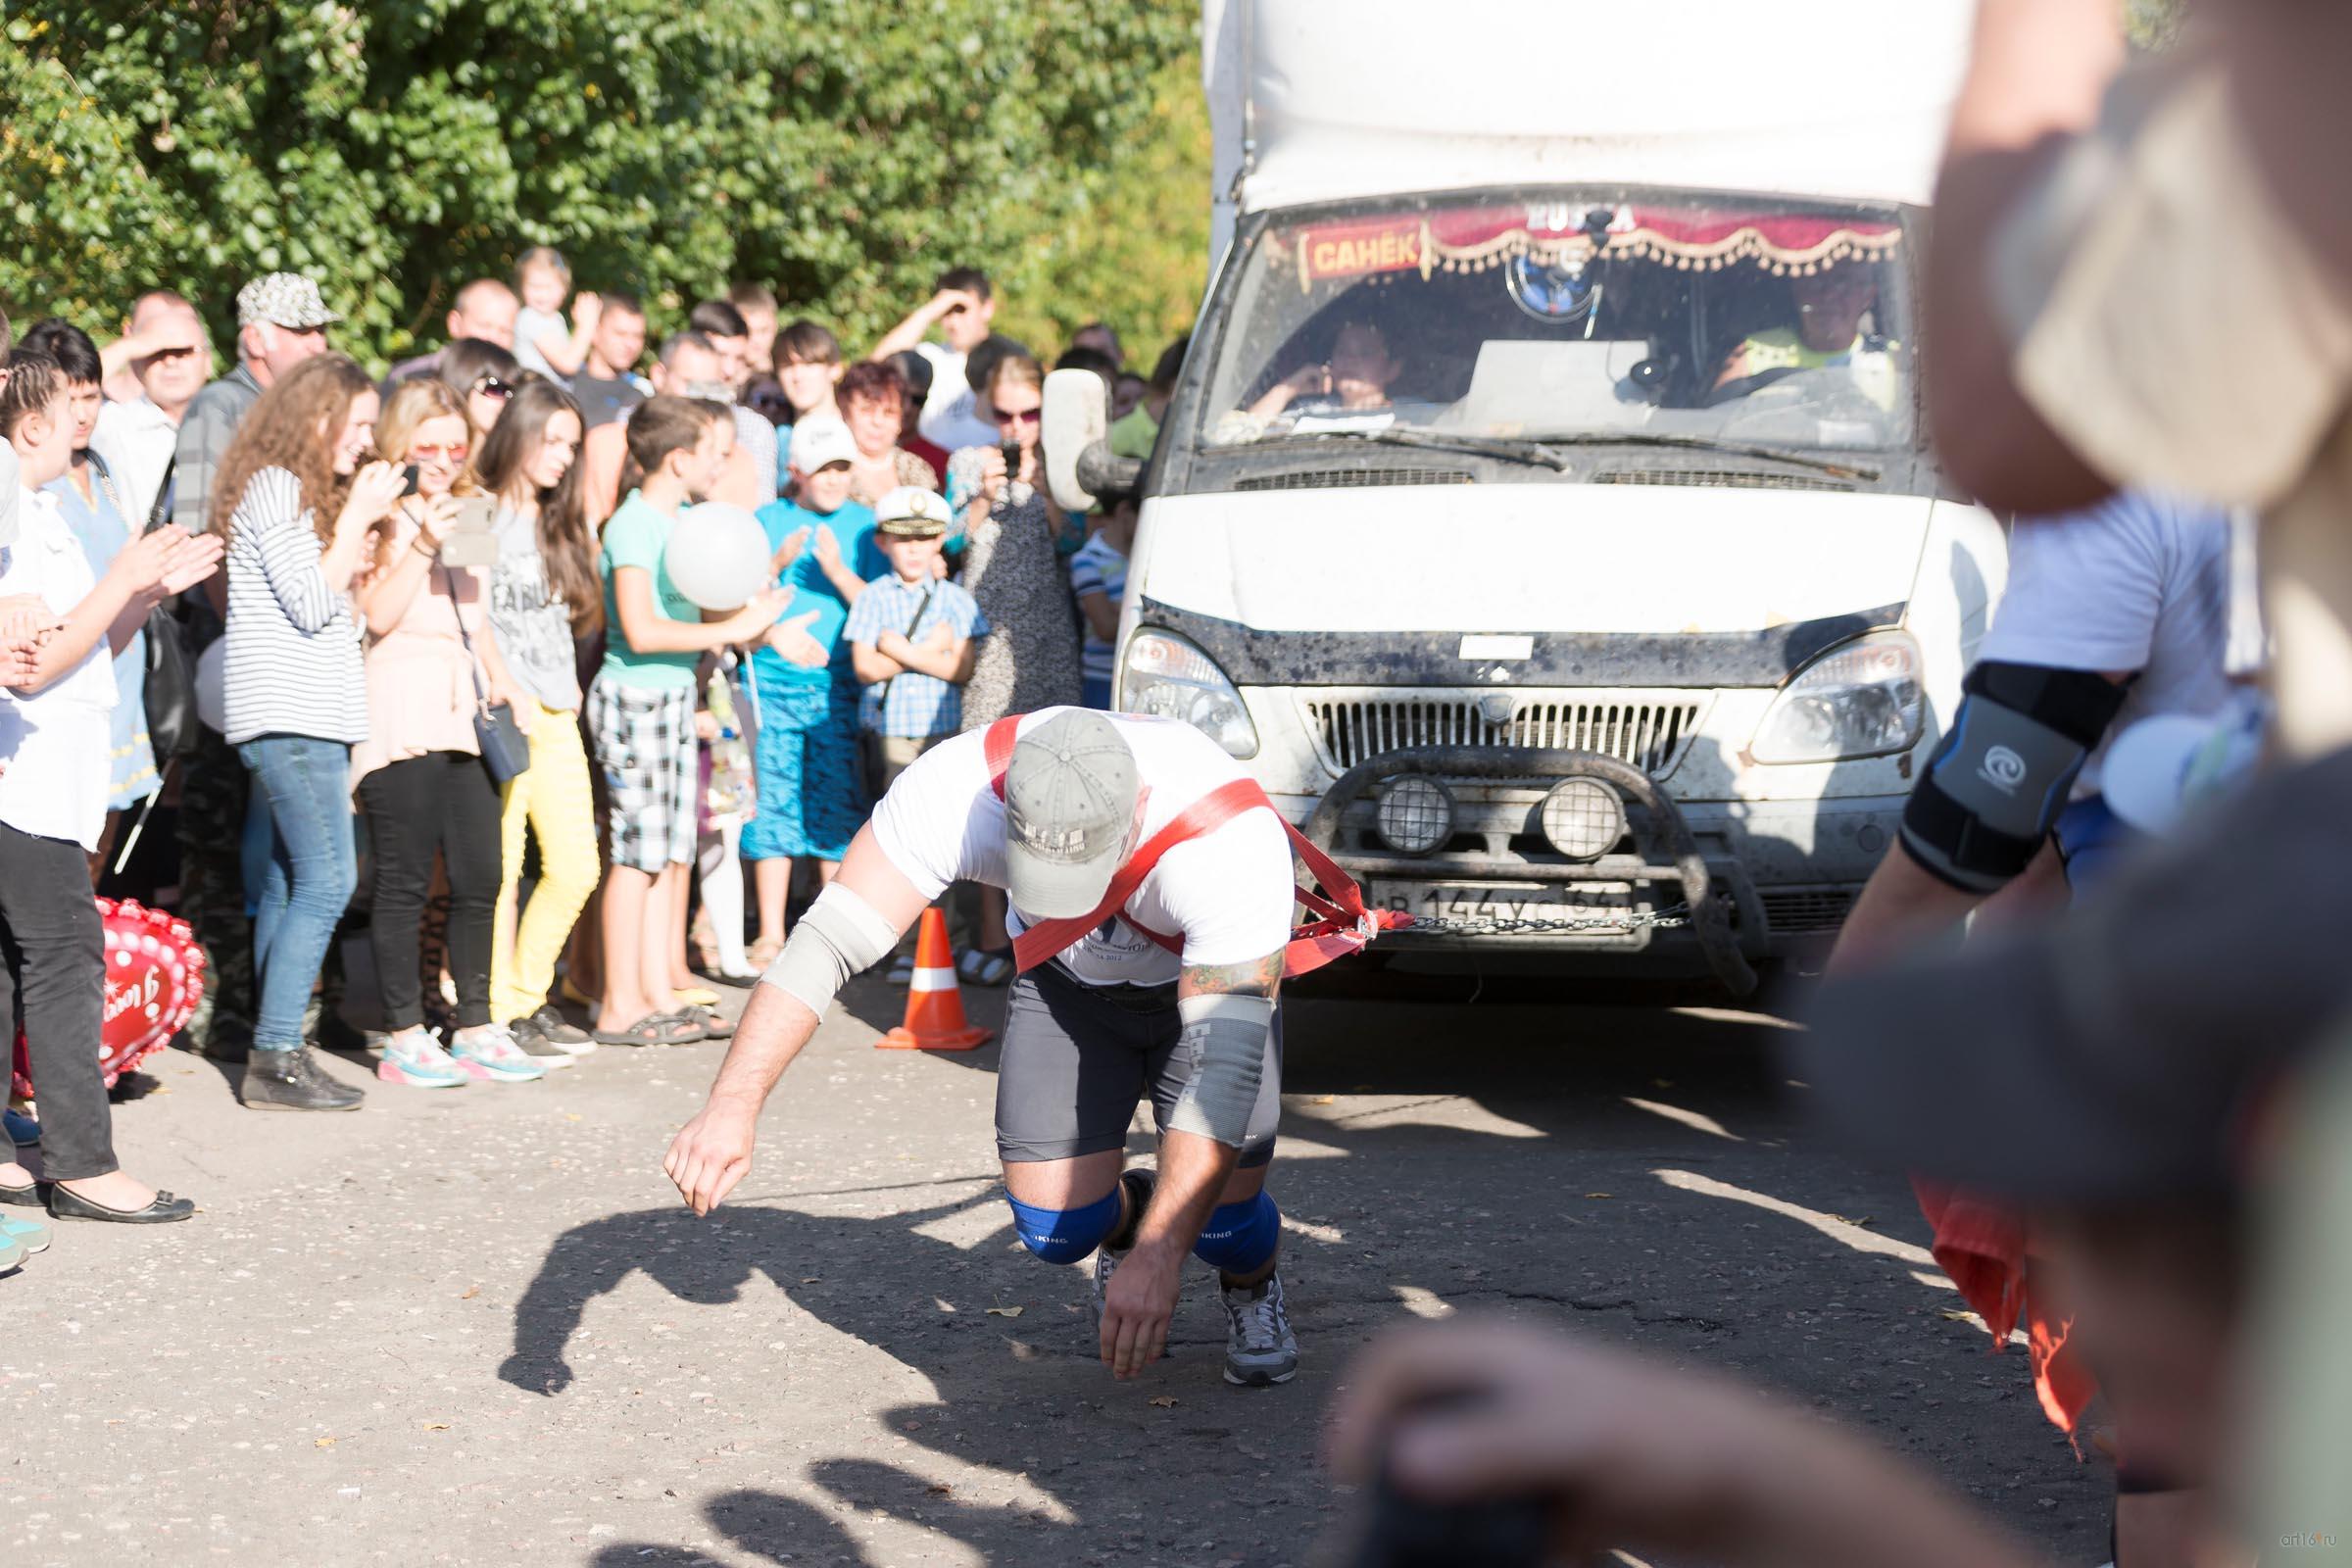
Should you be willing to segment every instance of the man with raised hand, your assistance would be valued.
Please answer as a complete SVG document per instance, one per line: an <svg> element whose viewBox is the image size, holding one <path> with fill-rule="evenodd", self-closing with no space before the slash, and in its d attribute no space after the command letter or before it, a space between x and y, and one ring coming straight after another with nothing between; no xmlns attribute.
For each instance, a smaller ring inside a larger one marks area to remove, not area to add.
<svg viewBox="0 0 2352 1568"><path fill-rule="evenodd" d="M1188 1250L1217 1269L1230 1329L1224 1378L1243 1387L1289 1382L1298 1361L1276 1267L1281 1216L1264 1189L1280 1112L1280 1034L1276 1003L1297 892L1286 827L1267 807L1218 808L1247 792L1245 773L1214 742L1181 722L1054 708L962 735L927 753L895 782L754 995L704 1109L675 1138L663 1166L696 1213L709 1213L750 1170L758 1115L781 1074L811 1038L842 983L881 960L948 884L964 879L1006 889L1024 971L1009 996L996 1110L997 1142L1017 1235L1032 1253L1058 1264L1093 1256L1101 1357L1119 1378L1132 1378L1162 1353ZM1127 1125L1147 1092L1161 1135L1157 1174L1123 1170Z"/></svg>

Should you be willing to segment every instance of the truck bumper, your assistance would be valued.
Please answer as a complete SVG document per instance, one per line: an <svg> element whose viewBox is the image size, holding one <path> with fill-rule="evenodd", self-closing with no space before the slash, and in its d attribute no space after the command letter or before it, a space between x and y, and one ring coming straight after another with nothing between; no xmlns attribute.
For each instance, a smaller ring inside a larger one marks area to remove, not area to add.
<svg viewBox="0 0 2352 1568"><path fill-rule="evenodd" d="M1579 885L1632 887L1628 921L1576 932L1504 920L1466 932L1442 922L1384 933L1373 952L1400 967L1551 969L1680 979L1710 976L1735 998L1753 993L1757 961L1805 960L1825 955L1851 901L1892 840L1903 797L1836 798L1799 802L1679 802L1657 779L1616 759L1590 752L1424 746L1387 753L1345 773L1323 796L1283 798L1303 831L1363 886L1368 904L1413 910L1400 890L1442 884L1556 888L1571 896ZM1588 778L1608 786L1625 803L1628 834L1610 853L1579 861L1553 851L1540 831L1543 800L1561 781ZM1379 839L1374 826L1376 799L1390 781L1412 773L1439 778L1460 790L1454 836L1425 856L1398 855ZM1678 906L1688 906L1681 922L1650 923Z"/></svg>

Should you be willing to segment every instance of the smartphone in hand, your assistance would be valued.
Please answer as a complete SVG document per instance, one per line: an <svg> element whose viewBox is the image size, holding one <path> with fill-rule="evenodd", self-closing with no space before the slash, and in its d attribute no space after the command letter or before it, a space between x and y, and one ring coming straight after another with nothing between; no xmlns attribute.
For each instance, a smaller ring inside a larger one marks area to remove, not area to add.
<svg viewBox="0 0 2352 1568"><path fill-rule="evenodd" d="M496 534L492 531L496 501L490 495L460 498L458 512L450 531L441 544L439 558L443 564L455 567L488 566L495 564L499 555Z"/></svg>

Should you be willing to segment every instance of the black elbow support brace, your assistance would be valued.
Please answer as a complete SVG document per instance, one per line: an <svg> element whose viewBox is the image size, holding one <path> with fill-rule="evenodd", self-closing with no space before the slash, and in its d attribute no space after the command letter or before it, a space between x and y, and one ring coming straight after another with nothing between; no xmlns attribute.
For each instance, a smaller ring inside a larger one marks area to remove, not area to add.
<svg viewBox="0 0 2352 1568"><path fill-rule="evenodd" d="M1899 837L1906 852L1929 872L1964 891L1989 896L2027 869L2064 808L2075 779L2126 698L2128 687L2094 672L1992 662L1978 664L1963 681L1963 698L1949 732L1934 754L1905 807Z"/></svg>

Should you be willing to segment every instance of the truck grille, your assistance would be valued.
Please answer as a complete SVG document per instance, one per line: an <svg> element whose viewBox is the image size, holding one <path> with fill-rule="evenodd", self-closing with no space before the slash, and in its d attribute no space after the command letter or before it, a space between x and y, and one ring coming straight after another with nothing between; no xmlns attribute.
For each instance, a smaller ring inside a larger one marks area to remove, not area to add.
<svg viewBox="0 0 2352 1568"><path fill-rule="evenodd" d="M1420 466L1376 466L1303 470L1248 477L1235 482L1236 491L1252 491L1348 487L1380 487L1409 485L1446 485L1474 483L1475 475L1467 470Z"/></svg>
<svg viewBox="0 0 2352 1568"><path fill-rule="evenodd" d="M1773 931L1784 934L1831 932L1841 927L1855 900L1856 890L1849 888L1767 888L1759 891L1760 902Z"/></svg>
<svg viewBox="0 0 2352 1568"><path fill-rule="evenodd" d="M1498 693L1487 691L1362 694L1325 693L1300 698L1305 722L1326 764L1337 774L1391 751L1421 746L1450 746L1580 750L1606 755L1662 777L1680 761L1697 726L1703 704L1688 695L1580 691ZM1485 716L1497 696L1512 704L1506 720Z"/></svg>

